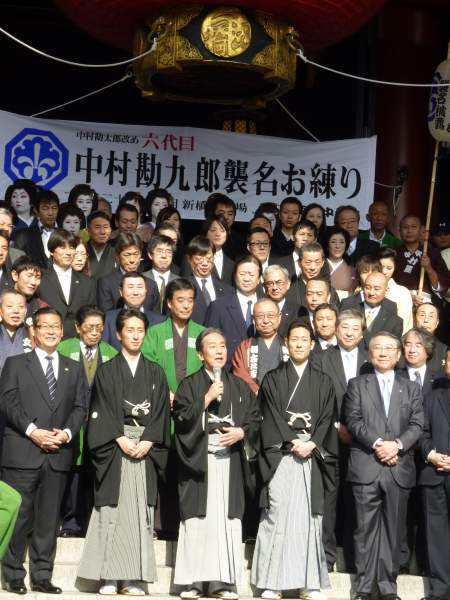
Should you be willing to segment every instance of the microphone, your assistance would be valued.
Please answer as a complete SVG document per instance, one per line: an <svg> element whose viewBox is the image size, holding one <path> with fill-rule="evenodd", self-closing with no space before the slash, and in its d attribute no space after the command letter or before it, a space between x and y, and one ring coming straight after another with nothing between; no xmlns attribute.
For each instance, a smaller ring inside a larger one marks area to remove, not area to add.
<svg viewBox="0 0 450 600"><path fill-rule="evenodd" d="M220 382L221 380L222 368L220 367L214 367L213 370L214 381L216 382ZM217 401L220 403L222 400L222 396L221 394L217 397Z"/></svg>

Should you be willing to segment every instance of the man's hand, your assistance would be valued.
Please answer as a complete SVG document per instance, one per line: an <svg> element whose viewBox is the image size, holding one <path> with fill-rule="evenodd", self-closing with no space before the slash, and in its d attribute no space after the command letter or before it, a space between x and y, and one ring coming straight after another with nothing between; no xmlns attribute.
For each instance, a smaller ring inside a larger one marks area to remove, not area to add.
<svg viewBox="0 0 450 600"><path fill-rule="evenodd" d="M54 432L45 429L37 428L32 431L30 435L30 439L41 449L46 452L54 452L59 450L61 443L55 436Z"/></svg>
<svg viewBox="0 0 450 600"><path fill-rule="evenodd" d="M442 472L446 472L450 466L450 457L446 455L441 453L433 452L429 459L429 461L438 471Z"/></svg>
<svg viewBox="0 0 450 600"><path fill-rule="evenodd" d="M245 434L243 429L238 427L222 427L224 433L221 433L219 437L219 442L221 446L229 447L243 439Z"/></svg>
<svg viewBox="0 0 450 600"><path fill-rule="evenodd" d="M145 457L153 446L153 443L150 441L141 441L136 445L136 449L134 457L136 459L140 459Z"/></svg>
<svg viewBox="0 0 450 600"><path fill-rule="evenodd" d="M429 257L430 256L422 256L420 259L420 264L427 272L431 267L431 261Z"/></svg>
<svg viewBox="0 0 450 600"><path fill-rule="evenodd" d="M383 463L389 464L387 462L397 457L399 451L399 447L396 441L382 441L377 444L374 451L378 459Z"/></svg>
<svg viewBox="0 0 450 600"><path fill-rule="evenodd" d="M423 295L413 294L411 294L412 300L414 306L417 307L422 304L424 300Z"/></svg>
<svg viewBox="0 0 450 600"><path fill-rule="evenodd" d="M311 441L303 442L299 439L295 439L291 441L292 447L291 452L295 454L298 458L305 459L310 457L312 453L316 446L316 444Z"/></svg>
<svg viewBox="0 0 450 600"><path fill-rule="evenodd" d="M214 381L205 395L205 408L207 408L211 402L215 400L221 395L223 395L224 389L224 385L222 381Z"/></svg>
<svg viewBox="0 0 450 600"><path fill-rule="evenodd" d="M60 429L54 428L53 427L53 431L54 437L58 442L60 445L64 445L70 441L67 432L64 431Z"/></svg>
<svg viewBox="0 0 450 600"><path fill-rule="evenodd" d="M344 424L340 423L337 430L338 431L338 435L342 443L346 445L350 445L352 443L352 439L353 439L347 428Z"/></svg>
<svg viewBox="0 0 450 600"><path fill-rule="evenodd" d="M123 453L131 458L135 458L136 453L137 445L135 441L131 440L125 436L121 436L115 439L120 448Z"/></svg>

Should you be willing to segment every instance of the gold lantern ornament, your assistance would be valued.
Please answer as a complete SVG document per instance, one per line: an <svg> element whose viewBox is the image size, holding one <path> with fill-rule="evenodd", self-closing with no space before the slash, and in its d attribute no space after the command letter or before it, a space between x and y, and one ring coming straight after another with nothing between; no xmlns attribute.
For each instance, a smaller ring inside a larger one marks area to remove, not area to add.
<svg viewBox="0 0 450 600"><path fill-rule="evenodd" d="M157 37L155 50L134 64L134 73L137 85L141 90L144 97L160 100L165 99L212 103L257 108L265 107L266 102L284 94L296 84L296 47L298 35L293 27L287 23L261 11L228 6L185 5L178 7L172 7L148 18L143 26L139 27L134 37L134 52L135 56L143 53L151 47L153 36Z"/></svg>

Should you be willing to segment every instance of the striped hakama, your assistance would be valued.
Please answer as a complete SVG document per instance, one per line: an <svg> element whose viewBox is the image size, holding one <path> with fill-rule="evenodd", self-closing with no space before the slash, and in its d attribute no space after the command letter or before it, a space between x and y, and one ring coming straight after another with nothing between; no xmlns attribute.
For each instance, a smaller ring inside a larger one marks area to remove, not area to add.
<svg viewBox="0 0 450 600"><path fill-rule="evenodd" d="M157 578L153 539L153 508L148 506L147 501L146 474L145 459L135 460L123 455L118 506L103 506L93 510L77 575L81 578L93 580L132 580L154 582ZM124 425L124 434L131 439L139 439L145 427Z"/></svg>
<svg viewBox="0 0 450 600"><path fill-rule="evenodd" d="M301 459L292 454L283 456L269 485L269 508L262 512L253 558L251 581L258 589L285 590L306 588L311 589L322 589L330 586L325 555L322 543L322 516L311 514L311 459ZM298 435L302 441L307 441L310 435Z"/></svg>
<svg viewBox="0 0 450 600"><path fill-rule="evenodd" d="M219 434L209 434L208 439L207 505L206 517L199 518L192 518L182 521L180 525L174 579L174 583L178 585L191 585L196 582L210 581L218 581L230 584L235 584L240 582L242 570L242 533L241 520L236 518L228 519L230 464L230 454L229 449L219 445Z"/></svg>

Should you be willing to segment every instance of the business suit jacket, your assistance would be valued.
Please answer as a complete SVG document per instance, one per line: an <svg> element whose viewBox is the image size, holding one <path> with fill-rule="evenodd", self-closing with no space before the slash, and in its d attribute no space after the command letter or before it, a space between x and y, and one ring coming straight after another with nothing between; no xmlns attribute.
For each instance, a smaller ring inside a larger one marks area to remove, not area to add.
<svg viewBox="0 0 450 600"><path fill-rule="evenodd" d="M146 277L155 283L157 287L158 293L159 303L158 307L155 307L155 311L156 311L165 313L166 311L164 306L163 305L164 298L161 298L159 291L157 282L155 280L154 275L152 269L150 269L146 271L141 274ZM170 270L168 281L169 283L174 280L179 278L180 276L175 273L171 271ZM164 310L160 311L160 310L161 305L163 309Z"/></svg>
<svg viewBox="0 0 450 600"><path fill-rule="evenodd" d="M39 289L39 297L46 303L57 310L61 315L63 320L64 332L63 339L67 339L76 335L75 324L75 317L77 312L83 305L95 303L95 282L84 274L72 271L69 301L67 302L64 296L63 291L56 273L53 267L43 273Z"/></svg>
<svg viewBox="0 0 450 600"><path fill-rule="evenodd" d="M434 338L435 344L435 348L432 356L426 365L434 372L442 374L445 362L445 360L447 345L442 342L436 338Z"/></svg>
<svg viewBox="0 0 450 600"><path fill-rule="evenodd" d="M102 339L119 351L121 350L122 346L116 335L116 320L121 308L117 309L114 309L107 312L105 318L105 324ZM144 310L144 313L148 320L150 327L166 320L166 317L154 311Z"/></svg>
<svg viewBox="0 0 450 600"><path fill-rule="evenodd" d="M359 239L358 237L356 244L354 252L349 256L347 255L348 262L351 266L355 266L359 259L363 256L368 255L373 256L377 255L380 249L380 245L378 243L371 240Z"/></svg>
<svg viewBox="0 0 450 600"><path fill-rule="evenodd" d="M419 441L419 448L422 460L423 467L420 472L418 481L419 485L435 486L443 482L449 475L448 473L438 472L432 463L427 463L427 457L431 450L435 450L439 453L450 455L450 383L448 379L442 381L441 386L427 394L424 399L424 405L425 421L423 433Z"/></svg>
<svg viewBox="0 0 450 600"><path fill-rule="evenodd" d="M205 324L205 319L208 307L205 302L203 294L200 287L197 282L196 278L193 276L187 277L193 284L195 286L196 292L193 311L191 318L194 322L201 324ZM216 300L226 296L231 296L234 292L234 288L213 277L212 280L216 295Z"/></svg>
<svg viewBox="0 0 450 600"><path fill-rule="evenodd" d="M363 338L367 348L368 347L370 340L378 333L382 331L388 331L400 339L401 339L403 328L403 321L396 313L396 307L394 313L391 304L397 305L386 299L384 299L377 315L369 328L364 331ZM350 308L356 308L365 316L364 306L364 302L349 302L357 296L344 299L341 305L341 311Z"/></svg>
<svg viewBox="0 0 450 600"><path fill-rule="evenodd" d="M23 251L26 255L38 259L43 269L51 267L51 261L46 255L42 241L41 235L41 231L38 225L18 231L14 243L14 247Z"/></svg>
<svg viewBox="0 0 450 600"><path fill-rule="evenodd" d="M236 290L232 294L220 297L209 305L204 322L205 327L212 327L220 329L225 335L227 347L227 366L230 366L234 352L240 342L249 337L246 324L237 295ZM258 299L260 298L257 292Z"/></svg>
<svg viewBox="0 0 450 600"><path fill-rule="evenodd" d="M5 363L0 382L0 410L6 418L6 423L3 444L2 466L14 469L39 469L47 457L53 470L58 471L69 471L73 461L73 450L72 443L63 445L57 453L45 453L24 434L30 423L35 423L37 427L50 430L54 428L69 429L74 439L86 417L88 392L85 386L84 378L80 376L80 365L59 353L59 368L54 406L51 406L46 378L36 353L32 352L8 358Z"/></svg>
<svg viewBox="0 0 450 600"><path fill-rule="evenodd" d="M116 254L115 250L111 244L107 243L99 261L90 240L87 244L90 270L91 275L93 279L97 280L112 273L117 267Z"/></svg>
<svg viewBox="0 0 450 600"><path fill-rule="evenodd" d="M215 264L211 274L214 279L216 279L229 286L233 286L233 277L235 262L230 258L223 251L223 257L222 274L220 277ZM180 276L183 277L189 278L193 276L192 270L188 260L185 255L182 260L180 271Z"/></svg>
<svg viewBox="0 0 450 600"><path fill-rule="evenodd" d="M121 298L119 290L123 275L122 271L119 267L114 272L99 279L97 286L97 302L100 308L106 312L121 306ZM159 295L158 288L155 282L146 277L145 281L147 290L144 306L144 310L154 310L159 311Z"/></svg>
<svg viewBox="0 0 450 600"><path fill-rule="evenodd" d="M425 372L425 377L422 383L422 394L424 398L427 395L434 389L435 381L439 380L442 375L436 372L431 369L428 362ZM399 374L409 380L408 368L405 366L397 370Z"/></svg>
<svg viewBox="0 0 450 600"><path fill-rule="evenodd" d="M283 267L287 269L290 278L292 283L298 280L296 272L295 264L292 252L290 255L280 257L276 263ZM329 266L326 260L320 272L320 277L323 277L329 281L330 279L330 273Z"/></svg>
<svg viewBox="0 0 450 600"><path fill-rule="evenodd" d="M299 307L294 303L286 300L281 311L281 318L280 325L278 331L279 335L284 338L287 335L288 329L291 323L298 318L299 314Z"/></svg>
<svg viewBox="0 0 450 600"><path fill-rule="evenodd" d="M296 279L289 289L287 293L287 298L290 302L300 306L306 307L306 285L302 278ZM340 301L336 291L333 287L330 287L330 303L338 309L339 309L340 305Z"/></svg>
<svg viewBox="0 0 450 600"><path fill-rule="evenodd" d="M345 424L353 438L350 451L347 480L357 484L369 484L376 480L382 469L388 468L397 484L403 488L412 488L416 481L416 473L413 447L422 434L424 418L422 403L423 399L419 385L395 374L388 415L386 415L382 396L375 373L360 376L350 380L344 399ZM380 438L386 441L400 440L403 446L399 453L397 465L389 467L378 460L373 450L373 444Z"/></svg>
<svg viewBox="0 0 450 600"><path fill-rule="evenodd" d="M348 385L346 380L343 362L339 346L337 345L329 348L324 351L315 354L311 354L311 360L312 364L316 365L318 369L327 374L332 380L336 394L337 404L337 414L338 420L343 421L343 401ZM363 343L358 347L357 362L357 375L365 374L374 370L367 359L368 355Z"/></svg>

